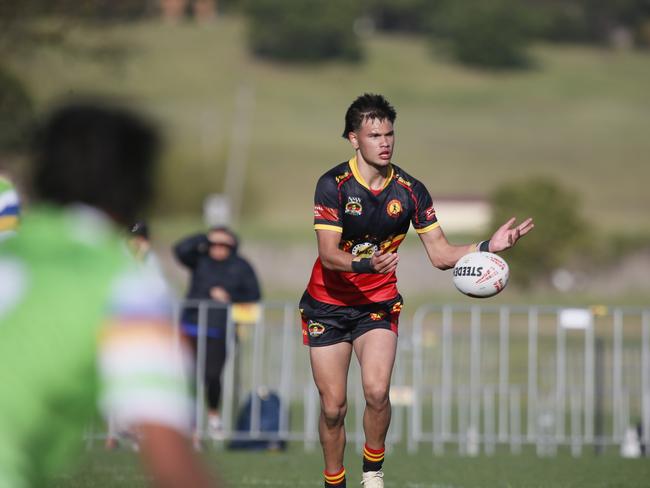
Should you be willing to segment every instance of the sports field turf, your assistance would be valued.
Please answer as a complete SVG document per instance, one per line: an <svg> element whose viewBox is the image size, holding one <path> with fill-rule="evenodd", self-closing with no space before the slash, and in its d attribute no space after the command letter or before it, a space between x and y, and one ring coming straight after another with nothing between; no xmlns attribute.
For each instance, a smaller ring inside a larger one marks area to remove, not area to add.
<svg viewBox="0 0 650 488"><path fill-rule="evenodd" d="M574 458L562 450L557 457L539 458L529 449L518 455L502 452L489 456L484 455L474 458L459 457L450 447L444 456L434 457L429 448L423 447L418 455L408 455L400 448L387 455L385 484L387 488L485 488L489 487L538 488L632 488L650 486L650 459L621 459L613 449L600 457L586 451L582 457ZM209 450L204 457L222 476L230 488L322 487L320 476L322 468L319 449L306 454L301 445L295 445L286 452L279 453ZM97 448L88 453L81 469L76 474L60 475L47 488L145 488L147 480L139 468L136 456L128 451L105 452ZM360 471L360 456L350 449L347 454L348 486L358 486Z"/></svg>

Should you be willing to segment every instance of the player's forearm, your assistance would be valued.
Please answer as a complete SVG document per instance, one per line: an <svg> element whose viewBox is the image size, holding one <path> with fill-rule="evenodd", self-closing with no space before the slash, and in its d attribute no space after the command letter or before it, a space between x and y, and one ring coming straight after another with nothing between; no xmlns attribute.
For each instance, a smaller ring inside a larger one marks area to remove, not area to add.
<svg viewBox="0 0 650 488"><path fill-rule="evenodd" d="M352 272L352 261L354 256L349 253L337 249L326 252L320 252L319 255L322 265L328 270L340 272Z"/></svg>
<svg viewBox="0 0 650 488"><path fill-rule="evenodd" d="M465 255L476 250L475 244L469 244L460 246L448 245L440 246L440 249L434 250L427 248L427 253L433 266L442 270L453 268L458 260Z"/></svg>

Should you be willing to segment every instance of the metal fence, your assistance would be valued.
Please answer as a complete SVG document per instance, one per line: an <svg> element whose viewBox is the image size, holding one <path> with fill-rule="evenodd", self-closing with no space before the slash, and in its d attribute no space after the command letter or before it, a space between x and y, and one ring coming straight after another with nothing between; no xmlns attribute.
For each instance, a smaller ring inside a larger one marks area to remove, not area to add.
<svg viewBox="0 0 650 488"><path fill-rule="evenodd" d="M613 308L580 308L503 306L424 305L411 316L403 312L400 322L400 340L391 393L393 418L387 442L393 444L404 443L412 453L428 445L438 455L451 448L463 455L493 452L499 444L517 454L525 444L535 446L539 455L553 455L559 446L568 447L576 457L587 446L599 449L613 445L634 448L650 445L650 309ZM295 303L269 302L262 304L260 318L251 325L234 325L229 308L226 340L229 353L224 370L222 407L223 441L242 440L298 441L311 450L318 445L319 398L311 376L307 348L303 346L299 318ZM196 378L196 434L207 439L204 382L206 317L210 307L220 307L213 302L184 302L199 308L199 332ZM357 363L353 360L349 377L347 427L349 440L360 450L364 442L362 424L364 402ZM261 427L261 396L252 393L274 391L282 400L278 431L268 432ZM236 430L237 415L246 398L251 398L251 423L247 430Z"/></svg>

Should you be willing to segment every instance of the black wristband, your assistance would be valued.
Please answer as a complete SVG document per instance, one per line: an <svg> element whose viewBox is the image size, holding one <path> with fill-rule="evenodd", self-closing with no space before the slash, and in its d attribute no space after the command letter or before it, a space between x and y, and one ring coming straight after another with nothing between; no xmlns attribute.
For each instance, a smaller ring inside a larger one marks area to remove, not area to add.
<svg viewBox="0 0 650 488"><path fill-rule="evenodd" d="M484 240L486 241L482 241L479 245L479 251L484 252L489 252L489 246L490 240Z"/></svg>
<svg viewBox="0 0 650 488"><path fill-rule="evenodd" d="M362 258L359 260L352 260L352 268L353 272L358 273L376 273L372 266L370 258Z"/></svg>

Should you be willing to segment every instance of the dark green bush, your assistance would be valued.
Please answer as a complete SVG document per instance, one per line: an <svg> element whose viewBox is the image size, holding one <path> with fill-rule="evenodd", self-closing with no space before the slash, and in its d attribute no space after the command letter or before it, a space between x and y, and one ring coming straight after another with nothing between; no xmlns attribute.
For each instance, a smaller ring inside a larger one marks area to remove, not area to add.
<svg viewBox="0 0 650 488"><path fill-rule="evenodd" d="M358 8L346 0L249 0L245 9L250 21L249 28L249 41L251 49L255 56L293 62L318 61L338 58L353 61L359 60L362 56L361 45L357 36L354 32L354 23L358 15Z"/></svg>
<svg viewBox="0 0 650 488"><path fill-rule="evenodd" d="M420 32L427 31L430 14L436 7L437 3L429 0L367 0L364 4L364 15L372 19L377 29L387 31Z"/></svg>
<svg viewBox="0 0 650 488"><path fill-rule="evenodd" d="M511 217L516 216L519 222L529 216L534 218L535 228L514 247L502 254L509 263L511 268L511 279L521 285L526 286L549 277L553 271L564 264L580 250L584 250L589 242L589 227L580 214L579 201L576 193L553 180L541 177L504 184L498 188L491 197L493 208L493 216L492 227L495 229Z"/></svg>
<svg viewBox="0 0 650 488"><path fill-rule="evenodd" d="M536 27L535 19L528 7L517 0L448 0L434 12L431 26L434 43L444 38L453 58L465 64L488 68L511 68L528 66L530 60L527 50L528 45L535 35Z"/></svg>
<svg viewBox="0 0 650 488"><path fill-rule="evenodd" d="M34 109L32 100L27 90L20 80L0 67L0 152L5 153L12 152L23 149L29 145L29 130L34 118Z"/></svg>

